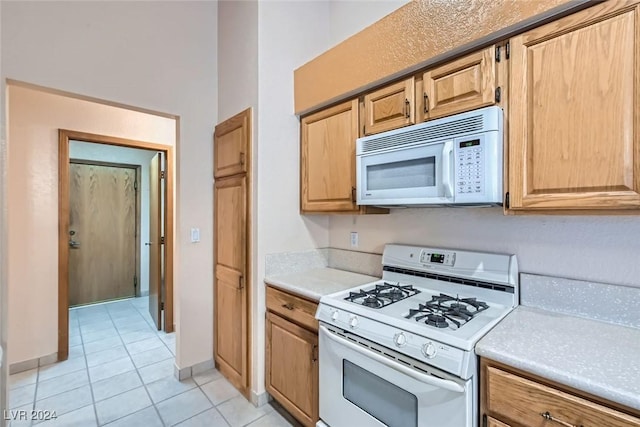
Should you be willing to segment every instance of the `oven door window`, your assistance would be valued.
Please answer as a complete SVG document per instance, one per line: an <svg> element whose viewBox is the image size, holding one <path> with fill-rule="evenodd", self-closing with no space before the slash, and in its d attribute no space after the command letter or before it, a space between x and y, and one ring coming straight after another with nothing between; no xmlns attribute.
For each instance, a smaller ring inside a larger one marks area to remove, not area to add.
<svg viewBox="0 0 640 427"><path fill-rule="evenodd" d="M343 397L383 423L390 427L413 427L418 425L418 400L416 396L343 358Z"/></svg>

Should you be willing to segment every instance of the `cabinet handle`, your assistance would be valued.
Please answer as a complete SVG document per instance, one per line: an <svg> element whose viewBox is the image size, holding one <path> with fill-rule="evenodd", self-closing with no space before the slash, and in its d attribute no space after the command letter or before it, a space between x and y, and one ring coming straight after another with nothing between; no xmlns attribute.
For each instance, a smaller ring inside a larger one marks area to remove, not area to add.
<svg viewBox="0 0 640 427"><path fill-rule="evenodd" d="M405 99L405 114L406 118L410 118L410 103L408 99Z"/></svg>
<svg viewBox="0 0 640 427"><path fill-rule="evenodd" d="M287 304L283 304L282 307L288 309L288 310L292 310L294 309L294 305L290 303L285 303Z"/></svg>
<svg viewBox="0 0 640 427"><path fill-rule="evenodd" d="M239 277L238 286L238 290L242 290L244 288L244 284L243 275L240 275Z"/></svg>
<svg viewBox="0 0 640 427"><path fill-rule="evenodd" d="M244 152L240 152L240 164L243 165L245 164L245 154Z"/></svg>
<svg viewBox="0 0 640 427"><path fill-rule="evenodd" d="M312 362L316 362L318 359L318 345L313 345L312 354Z"/></svg>
<svg viewBox="0 0 640 427"><path fill-rule="evenodd" d="M356 187L352 187L351 198L353 203L357 202L356 201Z"/></svg>
<svg viewBox="0 0 640 427"><path fill-rule="evenodd" d="M424 107L423 109L425 114L429 112L429 98L427 93L425 92L423 95L423 101Z"/></svg>
<svg viewBox="0 0 640 427"><path fill-rule="evenodd" d="M566 427L583 427L582 425L578 426L575 425L561 420L553 417L548 410L546 412L539 414L546 420L548 420L559 424Z"/></svg>

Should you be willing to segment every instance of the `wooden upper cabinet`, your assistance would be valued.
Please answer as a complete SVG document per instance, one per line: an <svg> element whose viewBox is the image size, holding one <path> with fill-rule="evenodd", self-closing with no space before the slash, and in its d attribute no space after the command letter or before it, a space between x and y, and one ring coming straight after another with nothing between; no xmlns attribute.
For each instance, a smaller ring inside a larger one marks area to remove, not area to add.
<svg viewBox="0 0 640 427"><path fill-rule="evenodd" d="M355 143L358 136L358 100L352 100L304 117L301 121L301 211L306 212L355 212L359 210L355 200Z"/></svg>
<svg viewBox="0 0 640 427"><path fill-rule="evenodd" d="M623 2L604 2L511 39L509 138L509 188L511 209L640 209L640 47L639 6Z"/></svg>
<svg viewBox="0 0 640 427"><path fill-rule="evenodd" d="M496 103L496 62L495 58L496 46L494 45L482 50L468 55L425 72L423 78L422 108L420 112L423 121L471 110Z"/></svg>
<svg viewBox="0 0 640 427"><path fill-rule="evenodd" d="M250 110L248 109L216 126L214 137L214 177L216 178L244 173L247 171L246 157L247 149L247 141L249 141L250 135L246 135L247 130L251 128L247 125L250 119Z"/></svg>
<svg viewBox="0 0 640 427"><path fill-rule="evenodd" d="M394 129L415 123L415 79L412 77L402 81L379 89L364 96L364 135L374 134Z"/></svg>

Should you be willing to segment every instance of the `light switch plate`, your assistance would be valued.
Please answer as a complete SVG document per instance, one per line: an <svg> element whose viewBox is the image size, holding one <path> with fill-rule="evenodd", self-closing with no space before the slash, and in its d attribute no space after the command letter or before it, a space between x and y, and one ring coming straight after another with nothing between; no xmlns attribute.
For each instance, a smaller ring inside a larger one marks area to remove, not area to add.
<svg viewBox="0 0 640 427"><path fill-rule="evenodd" d="M194 243L200 242L200 232L199 228L191 228L191 242Z"/></svg>

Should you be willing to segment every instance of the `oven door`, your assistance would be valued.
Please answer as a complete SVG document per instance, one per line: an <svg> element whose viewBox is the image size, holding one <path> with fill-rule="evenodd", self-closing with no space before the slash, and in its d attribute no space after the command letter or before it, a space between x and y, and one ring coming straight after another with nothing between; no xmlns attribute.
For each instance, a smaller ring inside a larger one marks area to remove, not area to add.
<svg viewBox="0 0 640 427"><path fill-rule="evenodd" d="M476 424L473 418L474 409L472 380L465 381L443 373L441 378L416 369L366 347L351 339L338 335L321 324L319 330L320 373L319 377L320 399L320 420L317 426L342 427L378 427L382 426L397 427L472 427Z"/></svg>
<svg viewBox="0 0 640 427"><path fill-rule="evenodd" d="M363 205L442 204L454 202L452 181L453 177L453 140L448 140L401 149L377 153L359 155L356 162L357 190L357 203Z"/></svg>

